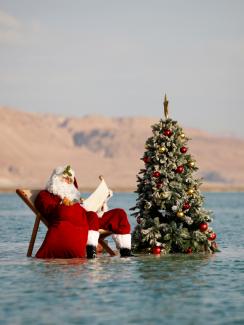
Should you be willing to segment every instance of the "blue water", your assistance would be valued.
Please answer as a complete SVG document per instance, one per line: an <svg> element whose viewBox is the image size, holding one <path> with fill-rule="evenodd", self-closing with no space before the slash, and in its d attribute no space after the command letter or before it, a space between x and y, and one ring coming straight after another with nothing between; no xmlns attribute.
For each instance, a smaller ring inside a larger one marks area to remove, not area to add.
<svg viewBox="0 0 244 325"><path fill-rule="evenodd" d="M206 198L206 207L214 211L215 217L213 226L218 235L218 241L222 251L212 256L200 255L142 256L125 259L117 257L100 256L95 260L78 259L45 261L25 257L34 219L32 214L15 194L0 194L0 324L139 324L232 324L244 324L244 193L207 193ZM114 194L110 207L121 207L127 209L135 203L135 194ZM35 251L40 245L46 230L42 226L35 245ZM135 225L133 218L130 222Z"/></svg>

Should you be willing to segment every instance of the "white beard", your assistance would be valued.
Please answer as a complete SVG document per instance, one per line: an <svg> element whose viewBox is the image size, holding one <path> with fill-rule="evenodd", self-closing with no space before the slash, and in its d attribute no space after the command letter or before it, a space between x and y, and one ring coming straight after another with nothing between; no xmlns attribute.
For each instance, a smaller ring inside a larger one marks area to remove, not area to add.
<svg viewBox="0 0 244 325"><path fill-rule="evenodd" d="M48 181L46 186L46 190L51 193L55 195L58 195L62 200L65 197L72 201L80 201L80 197L81 197L80 193L76 188L73 183L71 184L66 183L65 181L61 180L59 175L52 175Z"/></svg>

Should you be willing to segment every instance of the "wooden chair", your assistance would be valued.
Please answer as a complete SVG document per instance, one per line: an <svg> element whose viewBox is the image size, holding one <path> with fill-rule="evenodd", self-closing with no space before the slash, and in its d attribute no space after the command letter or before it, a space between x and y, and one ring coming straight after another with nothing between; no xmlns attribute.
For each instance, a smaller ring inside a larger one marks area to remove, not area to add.
<svg viewBox="0 0 244 325"><path fill-rule="evenodd" d="M46 219L40 213L35 207L34 202L36 197L40 190L20 189L16 189L17 194L26 204L34 213L36 217L35 220L29 245L27 253L27 256L31 258L36 238L39 227L40 221L41 221L45 224L48 229L49 225ZM104 239L112 234L111 232L101 229L99 229L100 236L99 237L99 243L107 253L111 256L116 256L115 252L111 249Z"/></svg>

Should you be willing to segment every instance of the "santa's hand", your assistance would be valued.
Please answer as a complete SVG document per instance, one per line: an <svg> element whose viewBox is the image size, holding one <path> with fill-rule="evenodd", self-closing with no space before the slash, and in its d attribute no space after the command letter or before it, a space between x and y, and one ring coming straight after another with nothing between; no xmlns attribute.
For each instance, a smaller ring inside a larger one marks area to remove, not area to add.
<svg viewBox="0 0 244 325"><path fill-rule="evenodd" d="M69 206L73 204L73 202L66 197L64 197L62 203L64 204L62 205Z"/></svg>

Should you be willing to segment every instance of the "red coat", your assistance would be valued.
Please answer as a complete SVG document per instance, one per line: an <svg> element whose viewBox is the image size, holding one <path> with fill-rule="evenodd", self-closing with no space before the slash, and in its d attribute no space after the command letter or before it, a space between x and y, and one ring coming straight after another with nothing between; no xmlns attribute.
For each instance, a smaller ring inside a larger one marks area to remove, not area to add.
<svg viewBox="0 0 244 325"><path fill-rule="evenodd" d="M36 254L36 258L80 258L86 256L86 247L88 232L87 211L79 205L79 202L71 206L66 206L62 204L59 196L52 194L45 190L43 190L38 195L35 201L35 205L38 210L45 217L49 224L49 227L44 241Z"/></svg>

